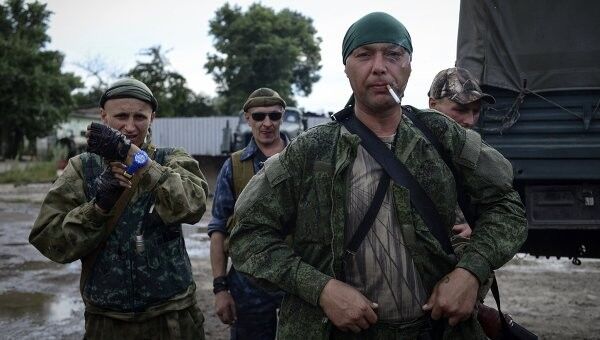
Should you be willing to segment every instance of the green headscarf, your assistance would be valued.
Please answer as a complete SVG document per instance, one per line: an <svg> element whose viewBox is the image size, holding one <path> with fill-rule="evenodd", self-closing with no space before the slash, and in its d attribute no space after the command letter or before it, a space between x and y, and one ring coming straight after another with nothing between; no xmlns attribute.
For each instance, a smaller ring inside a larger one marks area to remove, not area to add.
<svg viewBox="0 0 600 340"><path fill-rule="evenodd" d="M142 82L133 78L125 78L119 80L114 83L105 91L100 100L100 107L103 108L107 100L121 98L135 98L149 103L152 107L153 112L156 112L158 106L158 102L149 88Z"/></svg>
<svg viewBox="0 0 600 340"><path fill-rule="evenodd" d="M350 26L344 37L342 49L343 61L344 66L348 57L354 49L364 45L375 43L392 43L403 47L412 55L413 50L410 36L404 25L393 17L383 12L373 12L363 17Z"/></svg>

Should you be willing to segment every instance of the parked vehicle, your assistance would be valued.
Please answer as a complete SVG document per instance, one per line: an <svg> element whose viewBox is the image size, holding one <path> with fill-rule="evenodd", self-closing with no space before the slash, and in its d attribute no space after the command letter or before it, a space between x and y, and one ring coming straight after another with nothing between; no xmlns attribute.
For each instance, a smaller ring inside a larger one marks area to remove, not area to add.
<svg viewBox="0 0 600 340"><path fill-rule="evenodd" d="M461 4L456 65L470 70L480 81L485 92L493 95L498 102L482 112L478 127L483 138L512 162L514 174L514 184L526 206L529 235L523 250L534 255L572 257L575 264L579 257L600 257L600 66L600 22L597 17L600 12L600 2L580 0L566 2L558 0L545 1L517 0L494 1L488 0L463 0Z"/></svg>

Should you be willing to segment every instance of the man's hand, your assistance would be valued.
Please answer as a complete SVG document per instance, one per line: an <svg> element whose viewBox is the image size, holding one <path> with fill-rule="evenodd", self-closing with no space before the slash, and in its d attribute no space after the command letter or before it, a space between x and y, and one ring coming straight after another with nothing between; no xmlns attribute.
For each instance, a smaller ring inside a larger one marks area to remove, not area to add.
<svg viewBox="0 0 600 340"><path fill-rule="evenodd" d="M102 211L107 212L111 210L120 196L124 189L120 182L114 175L110 165L108 168L104 170L100 176L96 179L95 183L97 188L96 193L96 204Z"/></svg>
<svg viewBox="0 0 600 340"><path fill-rule="evenodd" d="M327 283L320 294L319 303L326 315L337 328L343 331L351 331L358 334L361 330L367 329L373 324L377 323L377 315L375 311L377 308L377 304L370 301L357 290L343 282L331 278Z"/></svg>
<svg viewBox="0 0 600 340"><path fill-rule="evenodd" d="M463 223L461 224L457 224L453 226L452 230L455 235L465 238L470 238L471 234L472 234L472 230L468 224L467 223Z"/></svg>
<svg viewBox="0 0 600 340"><path fill-rule="evenodd" d="M224 290L219 292L215 295L215 305L216 313L220 320L225 324L232 324L236 319L236 314L235 303L232 296L228 291Z"/></svg>
<svg viewBox="0 0 600 340"><path fill-rule="evenodd" d="M428 301L423 307L423 311L431 311L431 315L432 319L437 320L441 318L448 318L448 322L451 327L458 323L467 319L471 316L474 308L478 292L479 282L475 276L468 271L462 268L456 268L450 273L442 278L436 285Z"/></svg>
<svg viewBox="0 0 600 340"><path fill-rule="evenodd" d="M89 125L87 129L86 136L88 138L87 145L87 151L97 154L108 160L113 160L123 162L126 160L131 145L131 141L125 137L122 133L103 124L96 123L94 122Z"/></svg>
<svg viewBox="0 0 600 340"><path fill-rule="evenodd" d="M114 177L118 180L120 185L124 188L131 188L132 184L130 179L126 177L125 178L124 172L126 171L127 167L126 165L120 162L109 162L109 167Z"/></svg>

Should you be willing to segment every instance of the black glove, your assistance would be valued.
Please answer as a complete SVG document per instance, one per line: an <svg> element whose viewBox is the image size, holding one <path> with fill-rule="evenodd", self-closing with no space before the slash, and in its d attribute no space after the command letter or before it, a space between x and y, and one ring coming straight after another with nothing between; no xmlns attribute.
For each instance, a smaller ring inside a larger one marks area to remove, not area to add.
<svg viewBox="0 0 600 340"><path fill-rule="evenodd" d="M131 141L124 136L121 132L102 124L96 123L91 123L87 129L88 143L87 151L97 154L108 160L125 161L129 150L131 146Z"/></svg>
<svg viewBox="0 0 600 340"><path fill-rule="evenodd" d="M114 176L109 165L107 169L102 172L100 176L96 179L95 183L97 188L95 197L96 203L99 207L105 211L110 211L118 200L124 189L119 183L119 182Z"/></svg>

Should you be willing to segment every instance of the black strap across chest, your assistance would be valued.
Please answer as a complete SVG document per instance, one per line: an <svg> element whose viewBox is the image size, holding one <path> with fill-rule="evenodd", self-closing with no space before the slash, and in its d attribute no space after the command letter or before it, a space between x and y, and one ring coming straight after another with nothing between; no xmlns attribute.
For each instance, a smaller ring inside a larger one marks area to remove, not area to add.
<svg viewBox="0 0 600 340"><path fill-rule="evenodd" d="M361 138L361 144L370 155L380 164L391 179L399 185L408 189L410 200L413 206L417 211L434 237L438 240L445 252L449 254L453 254L453 251L448 234L444 232L447 229L443 227L442 219L433 202L419 183L404 164L397 159L394 154L373 132L357 119L350 108L347 108L334 115L335 119L343 125L350 132L357 135ZM373 221L367 225L361 224L362 228L366 228L368 230L357 230L356 234L364 235L358 244L364 239Z"/></svg>

